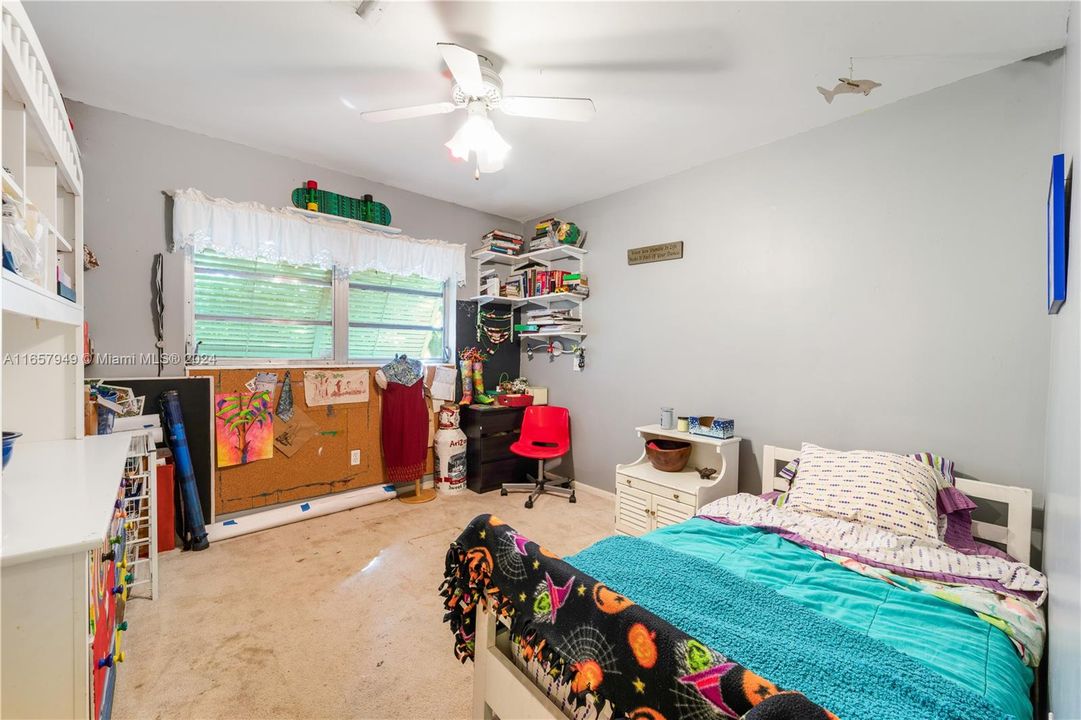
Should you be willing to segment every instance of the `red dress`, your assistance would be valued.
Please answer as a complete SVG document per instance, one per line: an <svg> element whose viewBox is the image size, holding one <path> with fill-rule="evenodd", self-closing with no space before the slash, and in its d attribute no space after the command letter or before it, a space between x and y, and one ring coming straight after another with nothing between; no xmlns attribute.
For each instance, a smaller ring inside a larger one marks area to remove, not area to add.
<svg viewBox="0 0 1081 720"><path fill-rule="evenodd" d="M395 483L412 482L422 477L425 468L430 417L423 393L424 383L419 379L410 386L389 380L382 394L381 429L384 463L388 479Z"/></svg>

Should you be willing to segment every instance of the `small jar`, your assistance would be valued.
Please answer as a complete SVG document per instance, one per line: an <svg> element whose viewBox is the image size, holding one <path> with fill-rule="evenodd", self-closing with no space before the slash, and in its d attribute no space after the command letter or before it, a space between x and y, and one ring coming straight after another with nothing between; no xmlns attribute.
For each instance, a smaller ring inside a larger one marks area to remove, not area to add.
<svg viewBox="0 0 1081 720"><path fill-rule="evenodd" d="M677 430L680 432L689 432L689 418L686 416L681 416L677 418Z"/></svg>
<svg viewBox="0 0 1081 720"><path fill-rule="evenodd" d="M669 407L661 407L661 415L660 428L666 430L672 430L675 426L675 417L673 408Z"/></svg>

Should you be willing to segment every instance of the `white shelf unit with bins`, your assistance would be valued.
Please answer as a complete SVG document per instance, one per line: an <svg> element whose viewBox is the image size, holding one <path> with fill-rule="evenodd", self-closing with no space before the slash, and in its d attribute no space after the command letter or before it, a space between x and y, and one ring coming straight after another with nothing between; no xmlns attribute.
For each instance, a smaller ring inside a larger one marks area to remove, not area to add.
<svg viewBox="0 0 1081 720"><path fill-rule="evenodd" d="M83 435L83 276L83 178L77 145L64 104L44 51L21 3L4 1L0 29L2 40L2 113L0 117L0 157L3 167L2 188L5 216L20 217L36 238L42 261L38 272L21 275L4 268L0 275L0 305L2 309L2 350L4 358L0 415L4 430L24 433L18 443L79 438ZM57 293L57 268L70 278L75 303ZM15 235L7 217L2 226L5 247Z"/></svg>
<svg viewBox="0 0 1081 720"><path fill-rule="evenodd" d="M127 539L123 561L126 587L143 597L144 591L151 600L158 598L158 553L156 475L157 453L152 433L133 434L124 466L124 509Z"/></svg>
<svg viewBox="0 0 1081 720"><path fill-rule="evenodd" d="M665 429L656 424L634 428L643 442L643 452L636 462L616 465L616 493L615 526L617 531L632 535L640 535L655 529L682 522L694 516L702 507L716 499L738 492L739 438L722 439ZM654 438L681 440L692 444L691 454L685 469L679 472L667 472L655 469L645 453L644 444ZM714 468L717 472L713 479L702 479L695 467Z"/></svg>
<svg viewBox="0 0 1081 720"><path fill-rule="evenodd" d="M485 250L474 251L471 256L476 263L476 273L478 280L485 271L492 266L506 267L506 273L500 273L501 283L508 276L530 267L540 267L546 269L571 269L580 274L585 273L584 266L586 250L572 246L557 246L512 256ZM581 345L587 336L585 329L584 302L589 296L567 292L560 292L524 297L508 297L485 294L479 294L469 299L478 303L478 307L489 305L508 306L512 311L517 308L531 306L554 309L574 309L581 322L582 332L543 332L517 333L521 339L538 338L547 339L566 338L576 345Z"/></svg>

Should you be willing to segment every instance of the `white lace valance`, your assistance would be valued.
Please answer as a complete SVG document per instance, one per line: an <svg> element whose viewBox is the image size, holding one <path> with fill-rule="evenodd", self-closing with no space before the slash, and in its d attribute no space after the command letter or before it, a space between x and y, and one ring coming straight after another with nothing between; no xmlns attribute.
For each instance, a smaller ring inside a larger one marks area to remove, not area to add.
<svg viewBox="0 0 1081 720"><path fill-rule="evenodd" d="M173 231L174 249L209 250L229 256L303 265L314 265L344 274L365 270L374 270L400 275L414 275L438 281L451 281L458 285L465 284L465 246L432 239L417 239L401 234L393 234L363 227L354 222L308 216L287 208L271 208L255 202L240 203L218 198L211 198L194 188L174 191Z"/></svg>

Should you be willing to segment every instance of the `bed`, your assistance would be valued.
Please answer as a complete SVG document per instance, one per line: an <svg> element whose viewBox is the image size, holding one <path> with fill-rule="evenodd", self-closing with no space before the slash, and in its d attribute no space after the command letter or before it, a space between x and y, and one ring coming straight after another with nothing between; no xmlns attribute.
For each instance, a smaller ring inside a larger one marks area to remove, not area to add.
<svg viewBox="0 0 1081 720"><path fill-rule="evenodd" d="M762 496L739 496L710 503L693 519L637 538L611 537L563 560L488 515L475 519L449 553L443 592L460 659L474 659L474 718L601 718L625 716L640 720L730 717L810 718L869 717L1032 718L1031 689L1043 642L1043 620L1036 608L1047 593L1041 576L1027 567L1031 542L1031 490L957 478L955 487L969 497L1006 507L1004 522L971 522L972 536L1002 545L1015 562L985 560L1017 572L994 571L980 587L955 582L931 564L911 577L889 570L896 555L879 556L854 542L863 554L829 552L809 541L816 529L798 526L771 495L788 490L782 467L799 457L801 451L765 446Z"/></svg>

